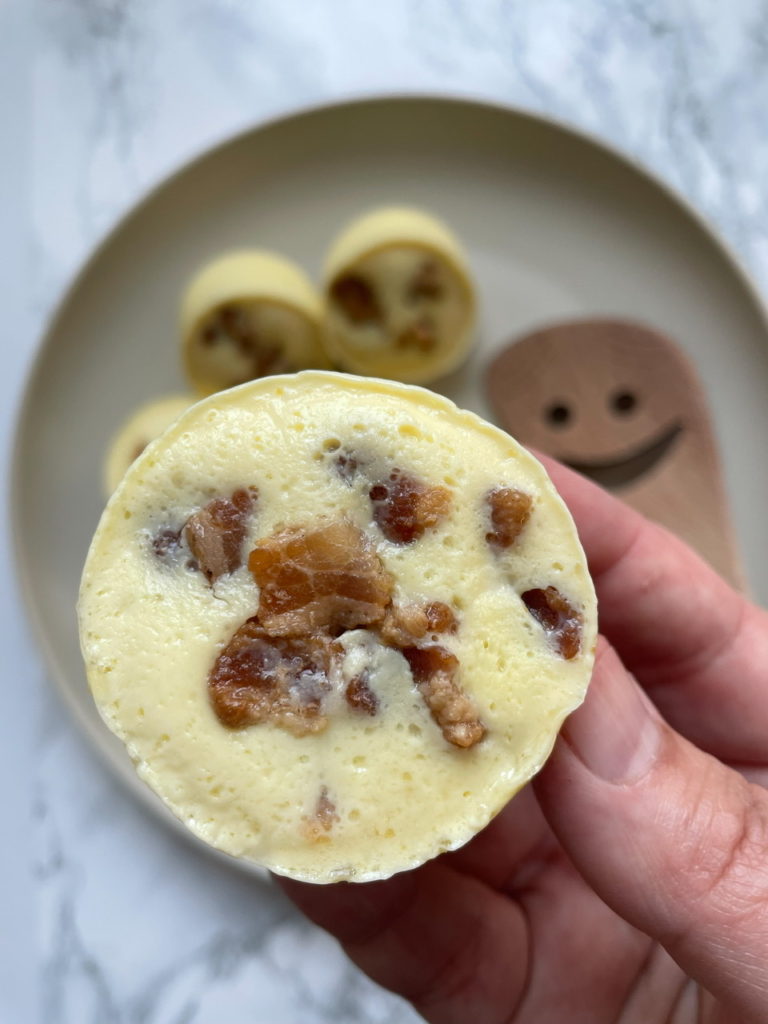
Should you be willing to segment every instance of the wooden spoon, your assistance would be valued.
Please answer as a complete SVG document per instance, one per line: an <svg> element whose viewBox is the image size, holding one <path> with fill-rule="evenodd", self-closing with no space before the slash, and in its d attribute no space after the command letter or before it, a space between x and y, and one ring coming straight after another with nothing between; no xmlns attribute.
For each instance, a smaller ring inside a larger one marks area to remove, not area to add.
<svg viewBox="0 0 768 1024"><path fill-rule="evenodd" d="M644 325L617 320L599 319L561 323L527 335L504 348L488 366L486 382L490 400L503 427L523 443L551 455L618 494L625 502L677 533L707 559L717 571L738 588L745 584L730 518L719 458L706 398L692 363L676 343Z"/></svg>

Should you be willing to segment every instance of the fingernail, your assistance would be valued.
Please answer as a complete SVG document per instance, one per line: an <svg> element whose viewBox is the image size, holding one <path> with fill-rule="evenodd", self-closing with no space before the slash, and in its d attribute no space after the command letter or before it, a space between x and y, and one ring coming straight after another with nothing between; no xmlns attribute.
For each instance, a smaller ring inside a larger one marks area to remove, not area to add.
<svg viewBox="0 0 768 1024"><path fill-rule="evenodd" d="M653 705L623 666L615 653L609 649L601 655L585 702L567 721L561 733L563 739L592 774L612 784L625 785L636 782L650 770L657 758L662 736L661 719Z"/></svg>

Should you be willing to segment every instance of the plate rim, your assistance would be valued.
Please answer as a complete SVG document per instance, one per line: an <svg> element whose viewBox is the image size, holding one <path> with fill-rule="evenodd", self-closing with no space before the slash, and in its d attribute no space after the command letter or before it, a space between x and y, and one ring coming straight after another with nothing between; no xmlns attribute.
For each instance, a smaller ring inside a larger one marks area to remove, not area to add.
<svg viewBox="0 0 768 1024"><path fill-rule="evenodd" d="M164 190L172 186L175 180L221 151L271 127L343 109L421 103L482 108L553 130L577 143L584 143L623 166L668 198L691 220L730 268L752 304L768 340L768 301L745 262L728 240L685 195L634 156L589 129L584 129L555 116L470 91L422 90L357 90L335 97L290 106L257 119L211 143L202 144L139 192L134 201L105 229L61 285L57 296L36 337L33 353L23 373L17 396L10 441L10 462L8 504L12 557L15 576L33 639L49 679L77 727L123 787L158 820L185 835L216 858L245 869L255 878L263 877L263 869L218 851L191 834L181 821L175 818L126 762L124 769L116 763L110 744L111 736L105 724L90 719L66 682L67 675L51 645L31 580L31 572L21 544L21 480L23 471L21 445L31 417L32 392L71 298L117 234Z"/></svg>

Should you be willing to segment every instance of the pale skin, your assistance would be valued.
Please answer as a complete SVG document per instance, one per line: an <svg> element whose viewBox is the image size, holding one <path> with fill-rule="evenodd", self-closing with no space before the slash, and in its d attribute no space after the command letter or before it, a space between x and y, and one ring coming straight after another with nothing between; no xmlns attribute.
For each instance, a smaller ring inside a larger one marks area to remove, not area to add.
<svg viewBox="0 0 768 1024"><path fill-rule="evenodd" d="M460 850L380 883L315 886L280 880L304 913L338 938L353 961L379 983L405 996L430 1023L447 1024L743 1024L768 1019L768 615L728 586L684 544L577 475L547 460L547 467L576 520L599 595L601 636L592 683L585 704L569 719L545 768L480 835Z"/></svg>

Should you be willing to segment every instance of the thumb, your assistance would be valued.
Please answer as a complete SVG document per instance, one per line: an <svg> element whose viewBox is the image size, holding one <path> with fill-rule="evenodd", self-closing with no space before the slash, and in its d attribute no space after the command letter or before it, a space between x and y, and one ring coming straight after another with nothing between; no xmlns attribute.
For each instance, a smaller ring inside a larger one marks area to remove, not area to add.
<svg viewBox="0 0 768 1024"><path fill-rule="evenodd" d="M536 782L537 794L550 823L571 859L598 895L628 922L660 942L689 975L732 1007L761 1021L768 1017L768 793L698 749L667 726L609 645L601 640L592 684L585 704L569 719L550 759Z"/></svg>

